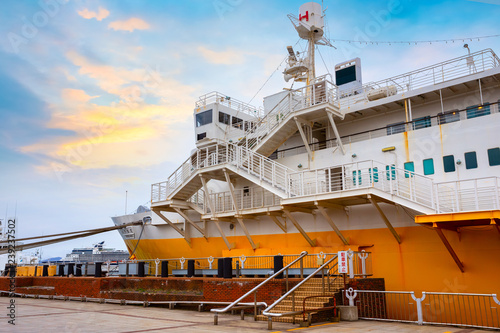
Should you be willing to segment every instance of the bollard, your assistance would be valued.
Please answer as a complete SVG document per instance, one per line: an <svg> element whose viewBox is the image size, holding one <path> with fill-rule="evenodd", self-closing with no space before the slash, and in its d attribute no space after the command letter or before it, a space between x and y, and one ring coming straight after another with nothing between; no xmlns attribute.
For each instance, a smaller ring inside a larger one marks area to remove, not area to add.
<svg viewBox="0 0 500 333"><path fill-rule="evenodd" d="M49 265L43 265L42 274L43 277L47 277L48 275L48 271Z"/></svg>
<svg viewBox="0 0 500 333"><path fill-rule="evenodd" d="M223 277L226 279L232 279L232 258L223 258Z"/></svg>
<svg viewBox="0 0 500 333"><path fill-rule="evenodd" d="M70 263L69 265L68 263L68 269L67 274L68 278L70 275L74 275L74 263Z"/></svg>
<svg viewBox="0 0 500 333"><path fill-rule="evenodd" d="M195 261L193 260L188 260L187 275L187 277L193 277L195 274Z"/></svg>
<svg viewBox="0 0 500 333"><path fill-rule="evenodd" d="M137 263L138 267L138 271L137 273L138 277L144 277L145 275L145 262L139 262Z"/></svg>
<svg viewBox="0 0 500 333"><path fill-rule="evenodd" d="M219 278L223 278L224 276L224 271L223 258L219 258L218 260L218 264L217 277Z"/></svg>
<svg viewBox="0 0 500 333"><path fill-rule="evenodd" d="M77 277L81 277L82 275L82 264L76 264L75 269L75 276Z"/></svg>
<svg viewBox="0 0 500 333"><path fill-rule="evenodd" d="M238 279L240 276L240 268L239 261L236 261L236 273L235 275Z"/></svg>
<svg viewBox="0 0 500 333"><path fill-rule="evenodd" d="M274 273L276 273L284 267L283 264L283 256L281 255L278 255L274 256ZM278 279L283 279L283 273L281 273L274 278Z"/></svg>
<svg viewBox="0 0 500 333"><path fill-rule="evenodd" d="M95 262L95 268L94 277L99 278L102 276L102 262Z"/></svg>
<svg viewBox="0 0 500 333"><path fill-rule="evenodd" d="M58 276L64 276L64 265L58 265Z"/></svg>
<svg viewBox="0 0 500 333"><path fill-rule="evenodd" d="M168 261L162 261L161 266L161 277L168 277Z"/></svg>

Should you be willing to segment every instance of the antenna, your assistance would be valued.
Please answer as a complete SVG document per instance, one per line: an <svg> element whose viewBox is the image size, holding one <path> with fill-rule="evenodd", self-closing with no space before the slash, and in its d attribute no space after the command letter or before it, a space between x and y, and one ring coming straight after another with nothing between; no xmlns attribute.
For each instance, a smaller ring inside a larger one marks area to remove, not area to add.
<svg viewBox="0 0 500 333"><path fill-rule="evenodd" d="M125 205L125 216L127 213L127 204L128 194L128 190L126 190Z"/></svg>

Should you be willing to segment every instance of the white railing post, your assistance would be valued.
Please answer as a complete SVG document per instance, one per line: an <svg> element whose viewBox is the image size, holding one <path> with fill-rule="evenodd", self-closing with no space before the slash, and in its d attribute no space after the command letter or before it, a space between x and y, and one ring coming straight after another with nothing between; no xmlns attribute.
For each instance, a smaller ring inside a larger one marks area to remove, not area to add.
<svg viewBox="0 0 500 333"><path fill-rule="evenodd" d="M351 288L347 289L345 295L346 293L346 296L349 300L349 306L355 306L354 300L357 296L357 291L353 290L352 286Z"/></svg>
<svg viewBox="0 0 500 333"><path fill-rule="evenodd" d="M363 278L366 278L366 260L368 256L368 252L367 254L365 250L361 250L362 253L358 253L358 257L361 259L362 273Z"/></svg>
<svg viewBox="0 0 500 333"><path fill-rule="evenodd" d="M412 293L411 291L411 297L416 301L417 313L417 321L418 325L423 325L423 315L422 302L425 298L426 297L425 292L422 292L422 297L420 298L416 298L413 291Z"/></svg>
<svg viewBox="0 0 500 333"><path fill-rule="evenodd" d="M354 253L350 248L347 252L347 256L349 260L349 276L352 280L354 277L354 264L353 260L354 256Z"/></svg>
<svg viewBox="0 0 500 333"><path fill-rule="evenodd" d="M316 168L315 173L315 194L319 194L318 183L318 171Z"/></svg>

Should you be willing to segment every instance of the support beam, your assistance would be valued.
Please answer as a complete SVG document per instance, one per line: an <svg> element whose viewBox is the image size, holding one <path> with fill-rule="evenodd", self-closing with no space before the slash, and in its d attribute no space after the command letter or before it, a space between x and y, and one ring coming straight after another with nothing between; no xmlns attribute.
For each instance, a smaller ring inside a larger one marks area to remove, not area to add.
<svg viewBox="0 0 500 333"><path fill-rule="evenodd" d="M314 215L315 213L313 209L311 209L300 207L293 206L289 205L291 206L281 206L282 211L283 210L287 210L291 212L300 212L309 214L313 214Z"/></svg>
<svg viewBox="0 0 500 333"><path fill-rule="evenodd" d="M228 184L230 191L231 196L233 203L234 208L236 212L237 219L248 240L250 244L254 250L259 247L259 244L255 244L252 239L250 234L244 223L243 218L241 218L240 210L239 210L236 199L233 185L231 182L229 174L226 169L223 169L226 181Z"/></svg>
<svg viewBox="0 0 500 333"><path fill-rule="evenodd" d="M311 246L314 247L316 246L316 239L312 240L306 233L299 224L293 216L292 216L290 211L286 210L284 210L284 212L286 215L291 221L297 229Z"/></svg>
<svg viewBox="0 0 500 333"><path fill-rule="evenodd" d="M319 210L325 219L330 225L337 235L345 245L349 245L349 243L348 241L343 235L335 224L331 218L327 213L325 208L319 205L317 205L318 210Z"/></svg>
<svg viewBox="0 0 500 333"><path fill-rule="evenodd" d="M215 218L216 216L212 200L210 200L210 197L206 183L206 181L204 177L200 174L200 178L205 192L205 197L209 204L210 210L211 210L212 218Z"/></svg>
<svg viewBox="0 0 500 333"><path fill-rule="evenodd" d="M336 204L326 201L316 201L313 203L317 206L322 206L322 207L334 209L346 211L345 210L346 207L342 205Z"/></svg>
<svg viewBox="0 0 500 333"><path fill-rule="evenodd" d="M270 215L271 219L275 222L276 225L282 229L284 233L287 233L287 230L286 225L285 225L281 222L280 222L277 217L278 216Z"/></svg>
<svg viewBox="0 0 500 333"><path fill-rule="evenodd" d="M299 121L297 117L294 117L294 119L298 128L300 134L305 146L308 153L309 159L312 160L312 152L310 148L309 144L302 127L302 123Z"/></svg>
<svg viewBox="0 0 500 333"><path fill-rule="evenodd" d="M224 233L219 223L220 222L216 220L212 222L214 222L222 238L229 250L235 248L235 243L229 243L229 242Z"/></svg>
<svg viewBox="0 0 500 333"><path fill-rule="evenodd" d="M184 231L183 231L174 224L162 214L160 210L154 209L152 210L165 222L170 226L183 237L184 237L187 242L191 245L191 244L190 240L187 239Z"/></svg>
<svg viewBox="0 0 500 333"><path fill-rule="evenodd" d="M433 229L437 230L436 231L438 235L450 254L461 271L462 272L464 272L464 266L462 262L459 259L457 255L446 238L441 228L438 227Z"/></svg>
<svg viewBox="0 0 500 333"><path fill-rule="evenodd" d="M341 148L343 154L345 155L346 151L341 140L338 130L334 121L332 113L327 111L327 114L331 125L334 132L335 136L336 137L338 146Z"/></svg>
<svg viewBox="0 0 500 333"><path fill-rule="evenodd" d="M391 232L399 244L401 244L401 240L400 237L395 230L388 219L375 200L369 195L368 194L368 199L377 210L379 213L384 222Z"/></svg>
<svg viewBox="0 0 500 333"><path fill-rule="evenodd" d="M206 241L207 239L207 237L204 230L202 228L195 224L195 222L190 219L182 210L176 207L173 207L176 212L180 215L197 230L202 234Z"/></svg>

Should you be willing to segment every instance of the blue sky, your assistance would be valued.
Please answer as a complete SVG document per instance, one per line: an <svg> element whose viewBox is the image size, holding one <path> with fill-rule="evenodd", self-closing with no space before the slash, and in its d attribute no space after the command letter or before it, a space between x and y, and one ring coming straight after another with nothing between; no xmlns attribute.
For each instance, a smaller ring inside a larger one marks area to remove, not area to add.
<svg viewBox="0 0 500 333"><path fill-rule="evenodd" d="M224 0L148 1L49 0L35 1L3 0L0 4L0 200L0 210L11 216L17 203L18 238L112 225L109 217L125 212L125 191L128 191L128 212L149 200L151 183L165 180L186 158L194 147L192 114L195 101L199 96L212 91L218 91L244 101L249 101L270 75L275 74L251 103L259 105L264 97L292 84L283 81L278 67L286 55L286 45L295 45L299 38L285 14L297 14L301 1ZM422 40L458 38L498 34L500 5L465 0L443 1L326 1L327 33L331 39L386 40ZM377 80L465 54L463 42L381 46L352 44L337 42L338 49L320 48L329 71L337 63L356 56L362 59L364 82ZM104 239L111 247L125 248L117 231L103 235L45 247L44 256L63 255L76 246L86 246ZM467 41L472 51L488 48L500 52L500 38ZM326 73L323 61L317 58L317 73ZM300 41L295 50L301 50L307 45Z"/></svg>

